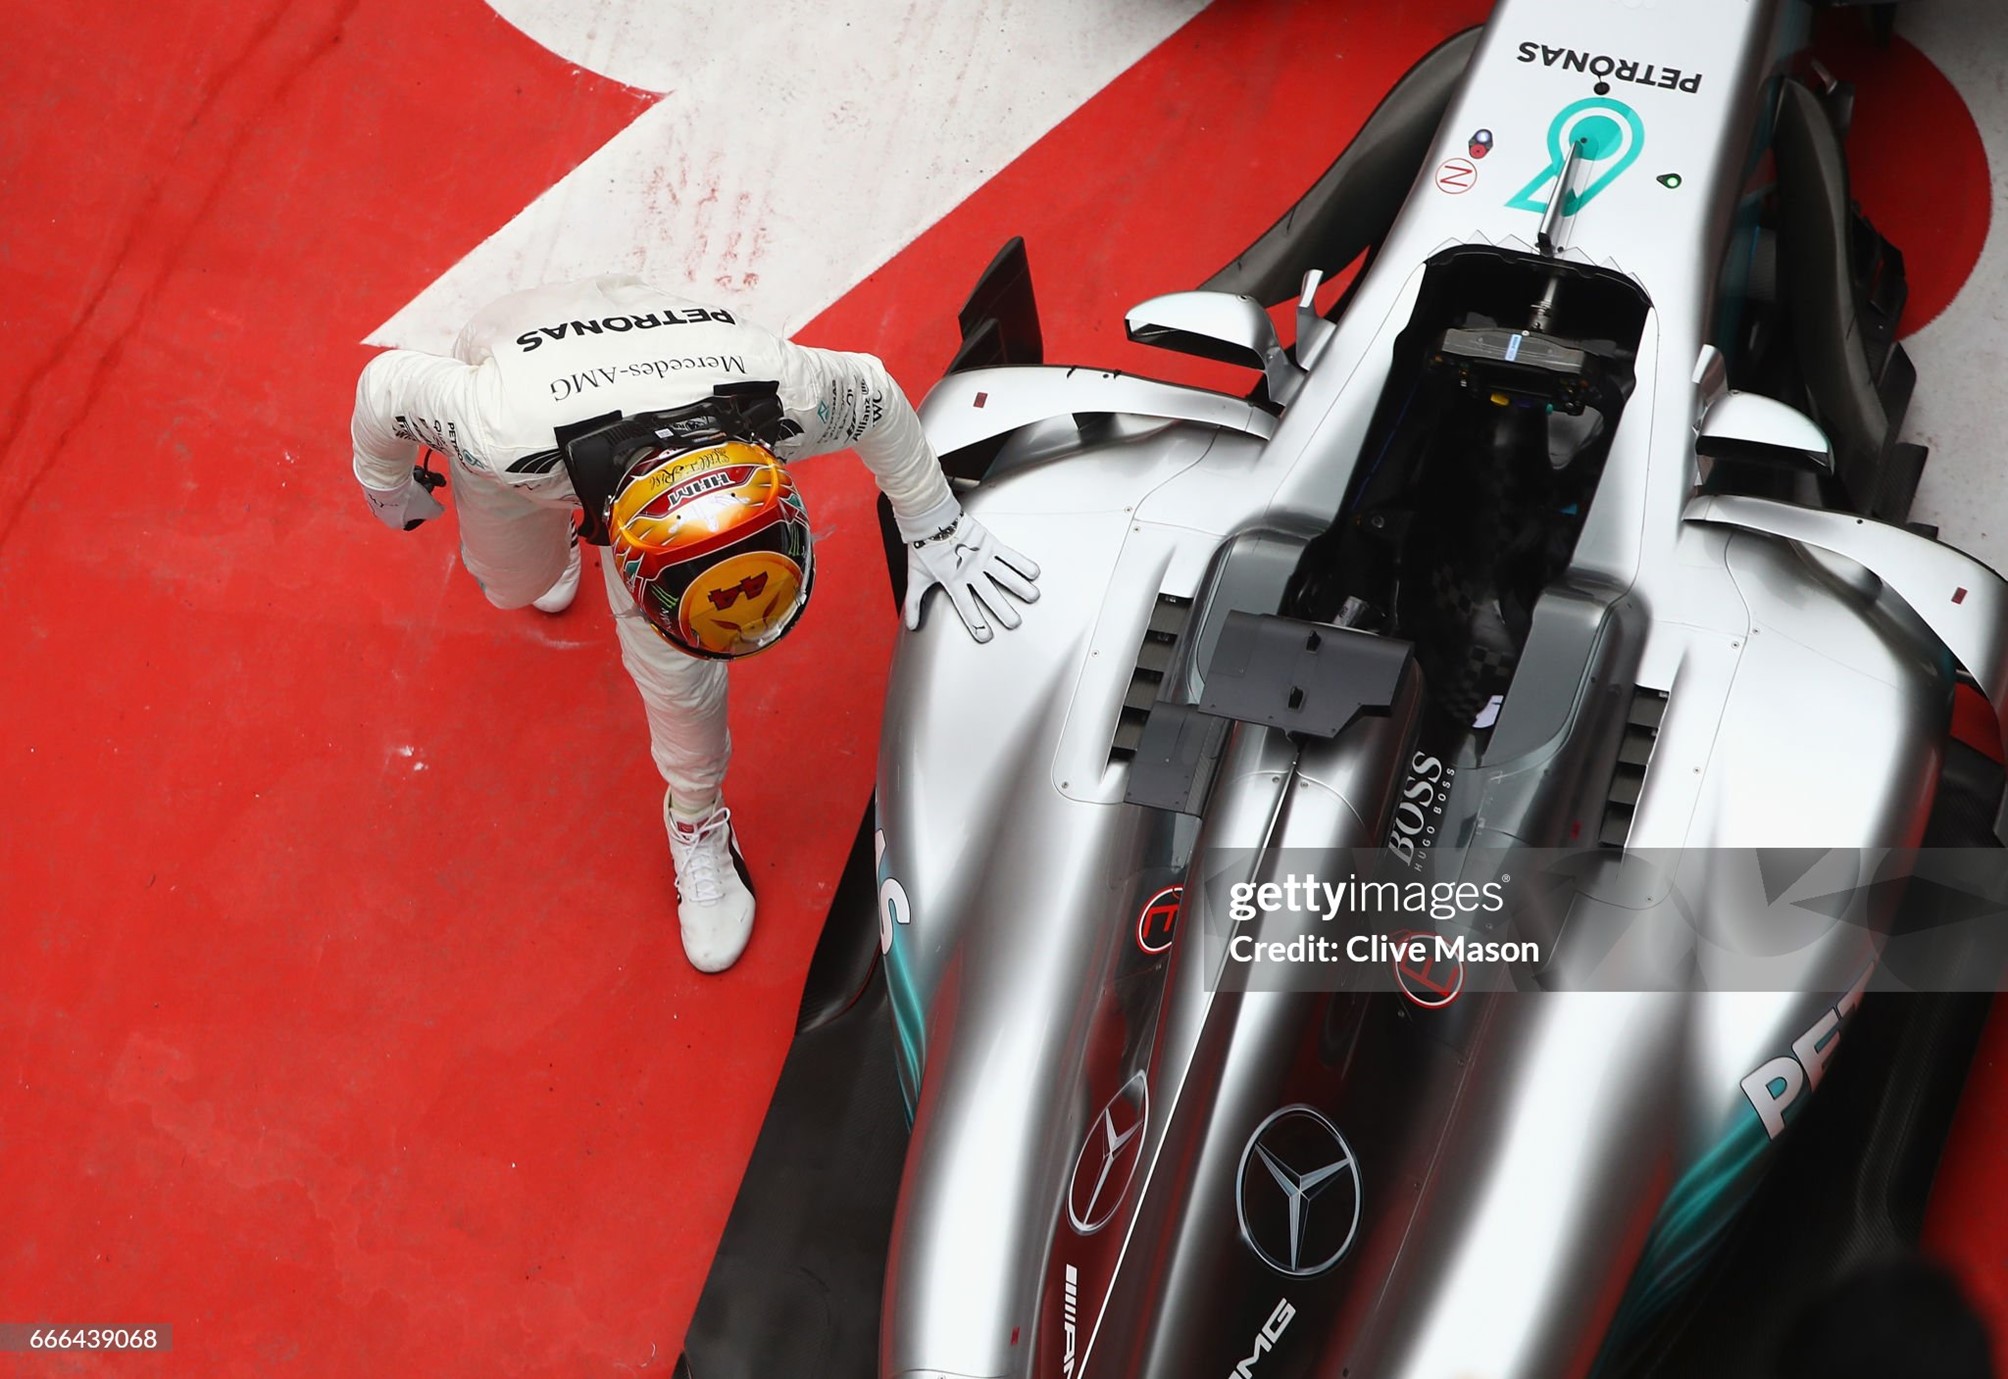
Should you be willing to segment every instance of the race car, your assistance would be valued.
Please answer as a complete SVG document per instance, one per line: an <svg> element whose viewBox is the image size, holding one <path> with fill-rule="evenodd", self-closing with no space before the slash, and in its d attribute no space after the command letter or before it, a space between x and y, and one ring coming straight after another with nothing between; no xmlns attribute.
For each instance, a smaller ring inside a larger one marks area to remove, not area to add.
<svg viewBox="0 0 2008 1379"><path fill-rule="evenodd" d="M1919 925L1888 859L1927 846L1996 849L2008 688L2008 584L1906 517L1926 455L1898 437L1916 375L1896 339L1903 259L1850 204L1843 147L1849 95L1802 58L1810 12L1795 0L1503 0L1489 22L1426 55L1296 207L1208 283L1131 309L1130 338L1249 369L1244 394L1044 362L1024 245L1004 249L962 311L963 348L921 415L969 509L1044 571L1021 630L979 646L936 615L896 649L876 789L809 977L797 1038L681 1359L684 1373L988 1379L1217 1375L1334 1379L1766 1373L1779 1338L1837 1267L1912 1237L2000 957L1967 927ZM1935 994L1883 992L1899 940L1929 946ZM1518 870L1547 878L1534 902L1488 909ZM1376 912L1367 886L1426 897L1420 917ZM1296 301L1287 345L1270 308ZM1357 269L1329 308L1320 286Z"/></svg>

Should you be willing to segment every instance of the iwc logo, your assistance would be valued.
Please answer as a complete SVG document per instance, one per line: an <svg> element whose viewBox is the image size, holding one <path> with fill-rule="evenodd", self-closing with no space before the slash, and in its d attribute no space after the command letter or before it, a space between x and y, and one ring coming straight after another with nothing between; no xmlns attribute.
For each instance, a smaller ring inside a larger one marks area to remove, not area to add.
<svg viewBox="0 0 2008 1379"><path fill-rule="evenodd" d="M1098 1231L1113 1216L1125 1193L1140 1158L1143 1131L1147 1122L1148 1100L1145 1073L1140 1070L1109 1100L1092 1122L1074 1169L1068 1199L1069 1222L1076 1232L1085 1235Z"/></svg>
<svg viewBox="0 0 2008 1379"><path fill-rule="evenodd" d="M1359 1168L1352 1150L1329 1119L1312 1106L1298 1104L1281 1108L1267 1117L1250 1137L1241 1156L1236 1185L1236 1207L1241 1236L1255 1254L1276 1271L1290 1277L1311 1277L1332 1268L1349 1250L1358 1229L1362 1199Z"/></svg>

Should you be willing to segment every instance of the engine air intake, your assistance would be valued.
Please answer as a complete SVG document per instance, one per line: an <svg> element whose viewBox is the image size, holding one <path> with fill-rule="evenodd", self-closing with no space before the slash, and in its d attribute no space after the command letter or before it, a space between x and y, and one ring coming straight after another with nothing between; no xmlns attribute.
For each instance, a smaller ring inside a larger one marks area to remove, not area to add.
<svg viewBox="0 0 2008 1379"><path fill-rule="evenodd" d="M1619 749L1598 838L1599 845L1622 849L1627 843L1648 764L1658 735L1668 697L1665 691L1637 687L1634 692Z"/></svg>
<svg viewBox="0 0 2008 1379"><path fill-rule="evenodd" d="M1192 600L1160 593L1138 652L1112 741L1109 763L1126 762L1134 757L1153 703L1157 701L1164 677L1170 667L1176 646L1190 619Z"/></svg>

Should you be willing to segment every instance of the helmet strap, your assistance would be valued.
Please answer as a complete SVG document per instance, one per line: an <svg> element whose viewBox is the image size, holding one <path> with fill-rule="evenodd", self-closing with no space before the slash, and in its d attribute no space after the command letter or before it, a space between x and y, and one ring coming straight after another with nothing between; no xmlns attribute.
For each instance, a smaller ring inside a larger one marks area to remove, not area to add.
<svg viewBox="0 0 2008 1379"><path fill-rule="evenodd" d="M743 381L718 385L710 397L675 409L640 413L626 419L617 411L557 429L555 439L582 510L579 538L602 547L610 544L609 521L613 498L638 453L645 450L685 453L730 440L749 441L770 450L781 441L800 433L800 428L785 416L774 381Z"/></svg>

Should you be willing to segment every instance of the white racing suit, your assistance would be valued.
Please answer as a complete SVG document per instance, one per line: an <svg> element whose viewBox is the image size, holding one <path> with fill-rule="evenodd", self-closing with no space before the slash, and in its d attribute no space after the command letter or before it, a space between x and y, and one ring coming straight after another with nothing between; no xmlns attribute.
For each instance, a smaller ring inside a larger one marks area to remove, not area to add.
<svg viewBox="0 0 2008 1379"><path fill-rule="evenodd" d="M450 462L465 567L498 609L523 608L550 590L568 567L575 496L556 447L555 430L594 418L673 408L708 397L718 383L774 380L784 412L802 431L775 447L784 461L851 447L870 469L908 534L954 519L958 508L909 402L875 357L799 346L714 308L665 293L630 276L608 276L513 294L484 309L462 330L451 359L396 349L373 358L360 377L352 425L355 477L377 497L409 484L417 443L429 446ZM600 560L625 664L645 703L655 761L680 815L699 815L717 801L729 757L725 663L686 656L658 636L639 612L607 559Z"/></svg>

